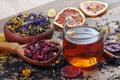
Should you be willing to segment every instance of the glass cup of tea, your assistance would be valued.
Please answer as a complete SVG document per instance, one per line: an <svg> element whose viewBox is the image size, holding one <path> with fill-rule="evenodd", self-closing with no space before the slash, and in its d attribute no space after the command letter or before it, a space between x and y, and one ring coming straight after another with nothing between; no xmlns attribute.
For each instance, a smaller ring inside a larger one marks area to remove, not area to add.
<svg viewBox="0 0 120 80"><path fill-rule="evenodd" d="M104 50L103 49L104 43L103 39L104 41L104 31L102 27L102 26L93 27L84 25L78 26L68 27L68 23L69 22L65 23L64 27L63 31L64 30L63 46L63 54L65 58L70 64L74 66L83 68L95 66L99 61L102 55Z"/></svg>

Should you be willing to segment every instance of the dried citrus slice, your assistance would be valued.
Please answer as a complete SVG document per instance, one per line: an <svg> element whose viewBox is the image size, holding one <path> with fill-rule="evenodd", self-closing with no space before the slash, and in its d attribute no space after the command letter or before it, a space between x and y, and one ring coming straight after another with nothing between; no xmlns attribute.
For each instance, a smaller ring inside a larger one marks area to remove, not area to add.
<svg viewBox="0 0 120 80"><path fill-rule="evenodd" d="M63 26L66 22L66 21L70 20L70 24L67 25L70 27L77 25L81 25L84 24L86 20L84 15L79 9L72 7L68 7L64 9L59 12L56 16L53 23L57 26L61 28L63 28Z"/></svg>
<svg viewBox="0 0 120 80"><path fill-rule="evenodd" d="M80 8L83 12L84 14L85 12L85 15L93 17L96 17L102 14L107 10L108 6L108 4L104 2L96 1L85 1L80 3Z"/></svg>
<svg viewBox="0 0 120 80"><path fill-rule="evenodd" d="M52 18L56 16L56 12L55 9L49 9L47 12L47 16Z"/></svg>
<svg viewBox="0 0 120 80"><path fill-rule="evenodd" d="M104 48L109 51L112 52L116 52L120 51L120 44L118 43L106 43Z"/></svg>
<svg viewBox="0 0 120 80"><path fill-rule="evenodd" d="M71 66L64 66L61 70L61 72L62 76L70 78L72 78L76 77L82 73L81 69L77 67Z"/></svg>

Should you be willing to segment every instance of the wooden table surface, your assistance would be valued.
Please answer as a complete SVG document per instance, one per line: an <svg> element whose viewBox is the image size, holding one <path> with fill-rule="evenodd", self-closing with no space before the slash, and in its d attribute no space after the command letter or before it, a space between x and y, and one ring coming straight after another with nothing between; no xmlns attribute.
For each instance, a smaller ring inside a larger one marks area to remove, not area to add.
<svg viewBox="0 0 120 80"><path fill-rule="evenodd" d="M46 4L46 3L54 1L55 0L27 0L21 1L23 0L1 0L0 3L0 11L1 9L0 14L0 20L5 18L8 17L9 17L18 13L23 12L28 10L39 6L42 5Z"/></svg>
<svg viewBox="0 0 120 80"><path fill-rule="evenodd" d="M118 0L100 0L98 1L103 1L108 3L109 4L109 8L107 12L108 13L106 13L103 15L99 17L95 18L88 18L87 16L86 20L87 18L87 22L85 23L92 24L90 23L94 24L95 20L100 21L98 22L102 23L106 22L102 20L107 18L109 22L110 21L116 21L114 20L119 21L120 21L120 1ZM83 0L56 0L56 1L48 3L49 4L42 5L38 7L31 9L25 12L34 12L38 13L43 12L41 13L46 14L48 9L53 8L58 12L62 9L66 7L72 6L73 7L79 8L79 4L81 1L85 1ZM120 76L120 67L115 68L113 67L109 67L109 69L110 71L105 70L107 69L102 69L102 71L96 70L97 69L93 70L83 71L84 72L84 76L88 76L89 75L93 77L88 79L89 80L108 80L109 77L109 80L113 80L113 78L110 77L113 76L113 73L109 72L114 70L115 74ZM6 17L8 18L5 18L1 20L0 21L0 27L1 25L0 29L2 33L3 30L3 27L4 23L11 17ZM75 80L86 80L86 78L84 79L80 79L76 78L78 79L72 79ZM110 26L114 26L115 25L111 23ZM120 79L115 79L116 80L120 80ZM51 19L52 21L55 19ZM63 79L65 79L64 77Z"/></svg>

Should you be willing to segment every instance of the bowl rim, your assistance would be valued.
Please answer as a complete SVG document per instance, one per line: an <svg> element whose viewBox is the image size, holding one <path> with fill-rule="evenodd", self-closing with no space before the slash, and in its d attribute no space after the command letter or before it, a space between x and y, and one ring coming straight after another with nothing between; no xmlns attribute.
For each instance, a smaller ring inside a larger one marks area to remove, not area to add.
<svg viewBox="0 0 120 80"><path fill-rule="evenodd" d="M4 27L4 33L6 41L11 42L16 42L20 44L23 44L28 43L34 40L38 40L47 39L51 39L53 37L54 31L54 27L52 23L48 26L50 26L50 28L48 28L45 32L37 34L33 36L21 36L17 34L12 32L13 31L8 30L10 29L5 26Z"/></svg>

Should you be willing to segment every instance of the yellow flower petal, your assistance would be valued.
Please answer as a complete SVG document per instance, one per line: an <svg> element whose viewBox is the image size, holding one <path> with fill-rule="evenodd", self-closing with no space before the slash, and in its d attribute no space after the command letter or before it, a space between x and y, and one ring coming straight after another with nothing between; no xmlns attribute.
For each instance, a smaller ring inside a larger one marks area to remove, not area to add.
<svg viewBox="0 0 120 80"><path fill-rule="evenodd" d="M120 33L118 33L117 36L118 37L120 38Z"/></svg>
<svg viewBox="0 0 120 80"><path fill-rule="evenodd" d="M0 33L0 41L5 41L4 33Z"/></svg>
<svg viewBox="0 0 120 80"><path fill-rule="evenodd" d="M28 13L24 13L23 16L24 17L28 17L29 14Z"/></svg>
<svg viewBox="0 0 120 80"><path fill-rule="evenodd" d="M25 76L28 76L31 72L31 70L27 68L22 70L22 74Z"/></svg>

